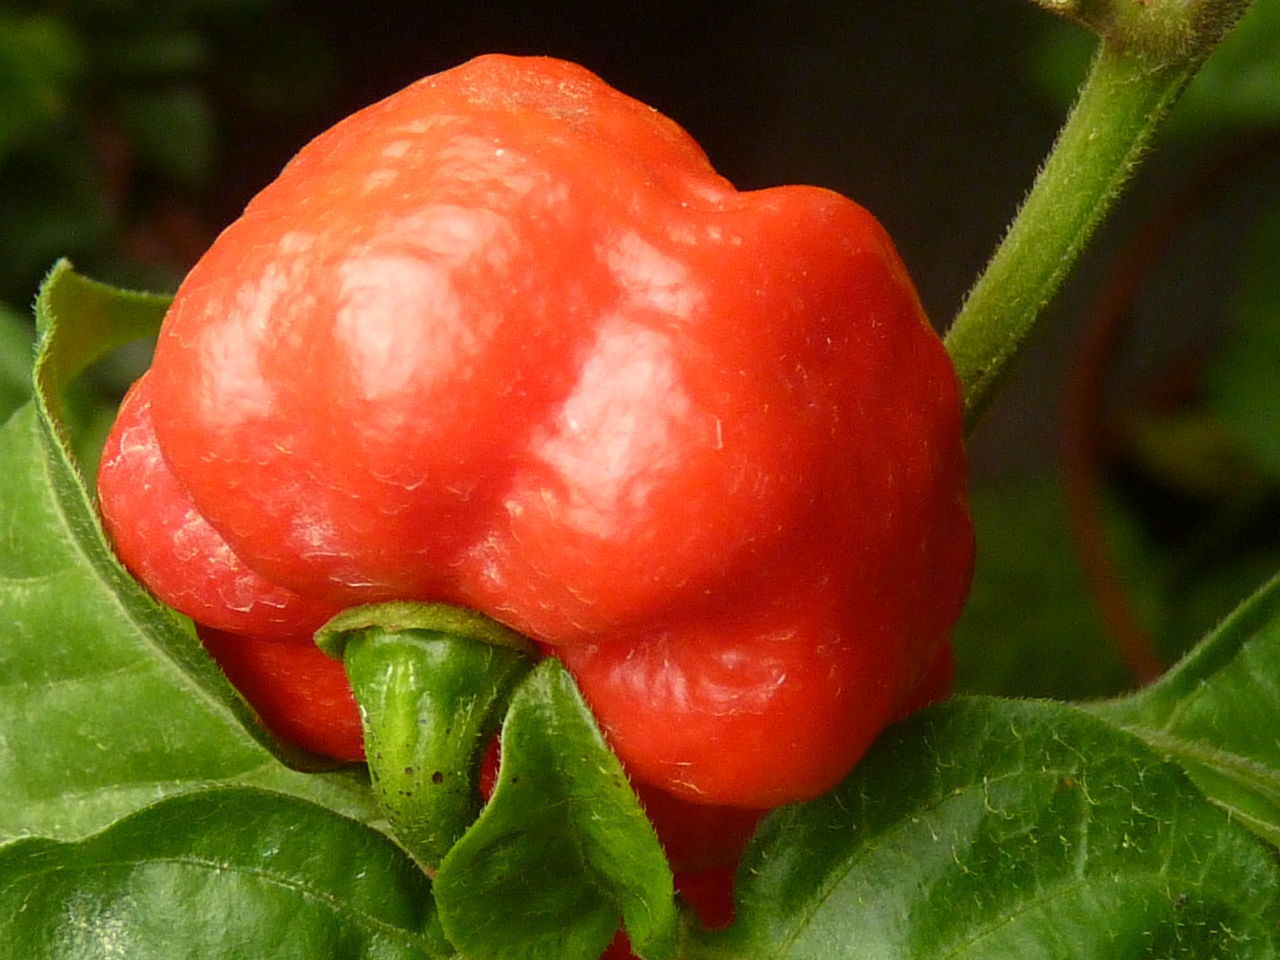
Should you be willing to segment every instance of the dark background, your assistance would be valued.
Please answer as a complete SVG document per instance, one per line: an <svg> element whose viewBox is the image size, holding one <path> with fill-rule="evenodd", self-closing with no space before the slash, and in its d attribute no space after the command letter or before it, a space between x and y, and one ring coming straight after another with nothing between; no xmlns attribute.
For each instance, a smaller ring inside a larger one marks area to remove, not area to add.
<svg viewBox="0 0 1280 960"><path fill-rule="evenodd" d="M419 78L487 51L552 55L582 62L619 88L670 115L695 135L719 170L742 189L796 182L818 183L852 196L878 216L897 240L937 326L944 327L1014 210L1061 118L1063 103L1036 78L1036 50L1047 32L1065 28L1024 0L920 4L870 0L853 3L701 0L662 3L292 2L285 0L176 0L27 3L8 0L12 21L53 20L70 41L66 68L51 94L64 102L47 120L62 156L0 165L0 217L8 204L27 204L0 229L0 258L12 251L0 298L21 305L55 256L70 255L81 269L107 280L170 288L208 241L306 140L345 115ZM109 197L96 222L51 224L50 206L91 206L95 178ZM156 103L165 95L188 98L185 105ZM0 38L0 99L6 80ZM61 187L61 198L33 197Z"/></svg>
<svg viewBox="0 0 1280 960"><path fill-rule="evenodd" d="M1028 40L1050 25L1048 17L1021 0L921 6L876 0L855 3L689 2L682 3L324 4L307 11L283 5L280 14L319 32L337 58L331 92L284 135L273 118L233 117L226 149L243 162L231 171L224 213L232 216L243 197L270 177L301 139L360 106L431 73L487 51L553 55L581 62L617 87L674 117L702 144L719 170L742 189L792 182L816 183L844 192L877 213L898 240L935 318L949 315L1005 224L1061 117L1061 104L1033 81Z"/></svg>

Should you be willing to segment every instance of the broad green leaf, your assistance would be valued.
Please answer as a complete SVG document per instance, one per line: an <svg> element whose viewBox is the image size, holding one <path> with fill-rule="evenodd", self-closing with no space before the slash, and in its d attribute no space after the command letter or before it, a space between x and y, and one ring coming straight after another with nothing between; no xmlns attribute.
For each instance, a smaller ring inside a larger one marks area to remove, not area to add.
<svg viewBox="0 0 1280 960"><path fill-rule="evenodd" d="M338 811L371 820L377 817L367 785L350 772L308 774L290 768L197 641L189 623L152 600L123 570L106 544L93 504L64 442L58 412L61 388L105 351L136 336L154 332L167 302L163 297L123 293L83 279L62 263L52 272L37 301L42 338L36 372L37 397L0 428L0 606L0 840L29 833L59 839L81 837L165 795L197 789L213 783L257 785L313 799Z"/></svg>
<svg viewBox="0 0 1280 960"><path fill-rule="evenodd" d="M1280 581L1278 577L1247 601L1184 660L1152 686L1128 698L1089 706L1090 711L1132 731L1165 757L1179 763L1206 794L1239 821L1276 846L1280 846Z"/></svg>
<svg viewBox="0 0 1280 960"><path fill-rule="evenodd" d="M24 960L146 960L270 958L274 960L424 960L455 955L442 938L432 909L429 883L408 857L380 833L310 803L254 789L222 789L163 800L80 842L22 839L0 850L0 953Z"/></svg>
<svg viewBox="0 0 1280 960"><path fill-rule="evenodd" d="M738 873L736 925L695 943L687 956L744 960L1125 960L1131 958L1255 960L1280 956L1280 870L1271 852L1200 794L1176 766L1163 762L1139 740L1077 709L1056 703L965 698L923 712L888 732L849 779L823 799L775 812L765 820Z"/></svg>
<svg viewBox="0 0 1280 960"><path fill-rule="evenodd" d="M571 677L555 659L547 659L534 669L515 691L502 731L503 759L495 792L478 820L446 856L436 877L436 894L446 935L466 957L484 960L595 960L609 943L622 917L635 952L647 960L672 956L677 924L672 877L657 839L615 756L607 747Z"/></svg>

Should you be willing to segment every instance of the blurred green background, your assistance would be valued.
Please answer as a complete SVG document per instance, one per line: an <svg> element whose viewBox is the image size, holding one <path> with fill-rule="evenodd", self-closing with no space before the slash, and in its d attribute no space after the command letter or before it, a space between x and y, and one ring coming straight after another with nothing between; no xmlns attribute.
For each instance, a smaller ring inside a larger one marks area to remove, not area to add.
<svg viewBox="0 0 1280 960"><path fill-rule="evenodd" d="M1085 69L1093 40L1022 0L812 2L533 3L228 0L0 2L0 416L25 397L32 339L28 306L44 272L62 255L91 277L126 286L170 291L207 244L303 142L354 109L481 52L542 53L577 60L684 124L739 188L811 181L849 194L877 214L895 237L937 325L943 329L1018 205ZM957 630L959 686L973 691L1067 697L1107 695L1136 682L1132 667L1170 660L1280 566L1280 101L1280 3L1261 0L1188 92L1149 162L1064 293L971 445L980 555L970 607ZM87 465L122 391L147 361L138 348L97 369L75 404Z"/></svg>

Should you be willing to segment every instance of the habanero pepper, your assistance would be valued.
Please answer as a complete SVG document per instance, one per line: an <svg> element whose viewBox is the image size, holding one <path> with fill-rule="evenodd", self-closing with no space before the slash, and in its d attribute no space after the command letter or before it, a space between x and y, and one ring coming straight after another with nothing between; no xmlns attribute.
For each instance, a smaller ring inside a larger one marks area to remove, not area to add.
<svg viewBox="0 0 1280 960"><path fill-rule="evenodd" d="M845 775L888 722L946 689L950 630L966 596L972 559L959 395L954 373L888 235L867 211L835 193L801 185L738 193L676 124L577 66L553 59L486 56L423 80L349 117L305 147L217 240L181 285L158 340L154 362L124 403L99 474L103 517L124 563L161 599L192 617L248 698L298 742L340 756L358 755L358 718L335 670L312 658L311 633L346 606L397 599L442 602L476 609L526 635L565 663L632 778L690 801L762 809L819 795ZM270 662L270 682L254 684L258 663ZM305 665L289 676L289 650Z"/></svg>

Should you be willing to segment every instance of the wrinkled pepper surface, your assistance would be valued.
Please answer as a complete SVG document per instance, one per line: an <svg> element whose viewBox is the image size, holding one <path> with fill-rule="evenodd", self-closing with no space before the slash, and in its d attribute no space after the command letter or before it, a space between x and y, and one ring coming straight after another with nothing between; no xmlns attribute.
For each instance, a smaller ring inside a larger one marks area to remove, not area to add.
<svg viewBox="0 0 1280 960"><path fill-rule="evenodd" d="M220 236L180 286L149 369L124 403L100 470L104 519L125 564L163 600L194 619L222 665L273 725L304 745L340 756L359 755L359 720L336 665L311 646L312 631L343 607L392 599L441 601L479 610L526 635L568 665L611 743L634 779L696 802L762 808L819 795L846 774L886 723L946 690L950 631L968 588L972 548L957 380L889 236L865 209L831 191L800 185L738 193L679 126L577 66L553 59L486 56L426 79L346 119L310 143Z"/></svg>

